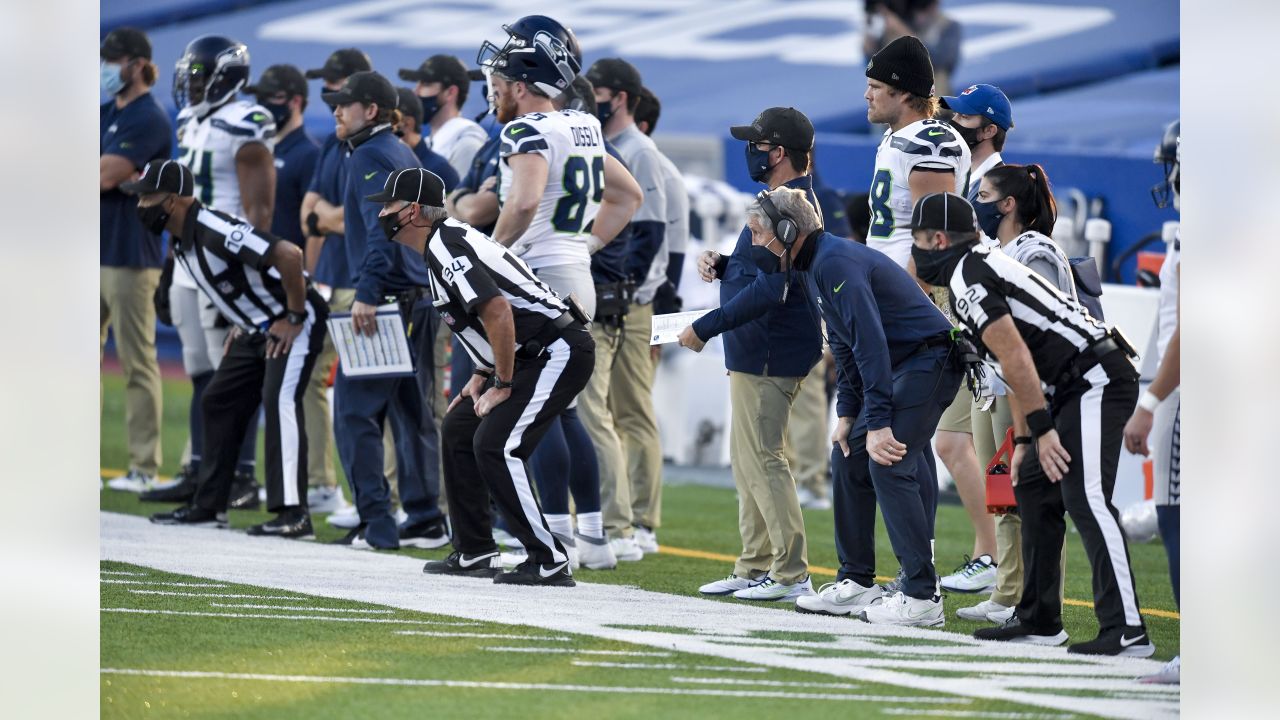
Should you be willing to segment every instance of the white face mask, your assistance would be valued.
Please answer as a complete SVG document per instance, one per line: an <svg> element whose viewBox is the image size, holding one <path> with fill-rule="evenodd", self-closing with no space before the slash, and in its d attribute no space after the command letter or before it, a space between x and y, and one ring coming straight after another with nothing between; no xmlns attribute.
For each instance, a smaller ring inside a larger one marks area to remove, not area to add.
<svg viewBox="0 0 1280 720"><path fill-rule="evenodd" d="M123 66L118 63L113 63L102 60L100 68L100 88L105 95L113 97L117 95L126 88L126 84L122 77Z"/></svg>

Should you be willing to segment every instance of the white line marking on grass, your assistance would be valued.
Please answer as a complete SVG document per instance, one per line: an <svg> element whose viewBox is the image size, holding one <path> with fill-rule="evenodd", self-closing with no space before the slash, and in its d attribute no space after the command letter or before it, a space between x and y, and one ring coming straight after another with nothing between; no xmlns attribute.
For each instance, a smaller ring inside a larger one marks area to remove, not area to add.
<svg viewBox="0 0 1280 720"><path fill-rule="evenodd" d="M475 623L465 623L415 620L403 620L387 618L338 617L312 615L284 615L214 612L186 611L155 609L127 608L102 608L101 612L109 612L168 615L244 619L301 620L324 622L356 622L447 626L470 625Z"/></svg>
<svg viewBox="0 0 1280 720"><path fill-rule="evenodd" d="M670 677L671 682L699 684L722 685L784 687L855 690L862 688L857 684L786 681L759 679ZM941 697L910 697L857 694L844 696L872 702L938 704L968 704L973 701L969 698Z"/></svg>
<svg viewBox="0 0 1280 720"><path fill-rule="evenodd" d="M176 582L148 581L112 579L101 579L100 584L120 584L133 585L156 586L181 587L218 588L227 588L229 585L217 583L198 583Z"/></svg>
<svg viewBox="0 0 1280 720"><path fill-rule="evenodd" d="M487 639L521 640L542 641L569 642L573 639L565 636L528 636L507 634L452 632L416 631L394 631L398 635L412 635L434 637L480 638Z"/></svg>
<svg viewBox="0 0 1280 720"><path fill-rule="evenodd" d="M1067 677L1033 677L998 675L983 675L982 680L998 683L1005 687L1031 689L1057 689L1099 691L1123 691L1148 694L1167 694L1175 696L1180 694L1178 685L1140 684L1131 678L1125 679L1090 677L1077 678Z"/></svg>
<svg viewBox="0 0 1280 720"><path fill-rule="evenodd" d="M268 596L249 594L229 594L171 591L137 589L129 588L128 592L136 594L213 599L246 599L292 601L302 601L308 598L296 596Z"/></svg>
<svg viewBox="0 0 1280 720"><path fill-rule="evenodd" d="M604 655L615 656L642 657L671 657L674 653L659 651L600 650L595 650L564 648L512 647L492 646L481 648L486 651L501 652L564 654Z"/></svg>
<svg viewBox="0 0 1280 720"><path fill-rule="evenodd" d="M690 670L764 673L768 672L770 668L757 667L714 666L698 665L686 665L667 663L656 664L605 662L572 660L571 665L586 667L595 667L654 670Z"/></svg>
<svg viewBox="0 0 1280 720"><path fill-rule="evenodd" d="M895 715L951 717L968 718L991 718L1001 720L1047 720L1068 719L1078 717L1073 714L1067 714L975 711L947 710L930 710L915 708L880 708L882 714Z"/></svg>
<svg viewBox="0 0 1280 720"><path fill-rule="evenodd" d="M231 603L209 602L212 607L251 609L262 609L296 611L353 613L386 614L392 614L396 611L388 609L331 608L302 606L284 606L238 603Z"/></svg>
<svg viewBox="0 0 1280 720"><path fill-rule="evenodd" d="M101 570L99 574L104 575L136 576L146 576L146 573L139 572L125 571Z"/></svg>
<svg viewBox="0 0 1280 720"><path fill-rule="evenodd" d="M793 700L825 700L846 701L859 700L858 696L851 695L776 691L756 691L739 689L727 690L692 688L636 687L474 681L431 679L359 677L260 674L192 671L173 671L117 668L102 668L99 673L104 674L193 679L255 680L271 682L278 682L462 688L529 691L528 690L619 694L625 695L644 694L728 697L739 698L777 698Z"/></svg>

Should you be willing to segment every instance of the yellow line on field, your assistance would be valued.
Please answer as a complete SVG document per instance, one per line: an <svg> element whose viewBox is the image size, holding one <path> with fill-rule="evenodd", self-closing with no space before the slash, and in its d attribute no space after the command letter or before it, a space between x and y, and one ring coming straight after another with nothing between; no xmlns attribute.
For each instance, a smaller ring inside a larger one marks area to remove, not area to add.
<svg viewBox="0 0 1280 720"><path fill-rule="evenodd" d="M734 556L701 550L680 548L666 545L661 545L659 549L660 553L687 558L709 560L733 563L738 559ZM1155 609L1143 609L1139 611L1144 615L1169 619L1180 620L1180 616L1177 612ZM837 569L811 565L808 570L813 574L833 577L837 575ZM1067 598L1063 604L1074 606L1093 608L1094 602ZM117 469L100 468L100 474L104 477L122 475L125 471ZM892 578L877 576L876 582L889 582ZM163 479L169 479L163 476L157 476Z"/></svg>

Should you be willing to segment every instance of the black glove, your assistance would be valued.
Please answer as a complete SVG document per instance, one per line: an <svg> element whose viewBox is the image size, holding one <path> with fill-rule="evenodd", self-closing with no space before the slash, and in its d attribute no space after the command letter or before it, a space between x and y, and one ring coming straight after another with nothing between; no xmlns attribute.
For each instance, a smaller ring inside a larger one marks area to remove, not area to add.
<svg viewBox="0 0 1280 720"><path fill-rule="evenodd" d="M170 254L166 259L162 269L159 284L153 296L153 303L158 321L165 325L170 326L174 325L171 315L170 290L173 281L174 265L174 257Z"/></svg>
<svg viewBox="0 0 1280 720"><path fill-rule="evenodd" d="M653 302L654 314L667 314L680 312L683 306L683 300L677 293L674 286L668 281L664 281L656 290Z"/></svg>

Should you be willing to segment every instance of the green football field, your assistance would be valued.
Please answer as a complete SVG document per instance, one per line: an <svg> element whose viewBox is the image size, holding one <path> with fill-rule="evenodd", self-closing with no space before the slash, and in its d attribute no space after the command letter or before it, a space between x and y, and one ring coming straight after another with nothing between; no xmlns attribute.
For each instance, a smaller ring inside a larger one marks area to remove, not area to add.
<svg viewBox="0 0 1280 720"><path fill-rule="evenodd" d="M700 599L698 585L728 573L737 550L736 499L731 490L682 483L679 468L668 468L660 553L612 571L580 570L580 587L545 599L559 614L536 602L527 613L487 614L485 602L507 603L488 586L462 586L405 595L370 594L384 577L394 586L421 581L420 558L443 557L445 550L366 553L319 545L343 534L317 519L317 543L273 541L262 562L226 563L217 546L250 540L240 533L166 534L167 529L104 514L101 639L103 717L201 717L502 716L559 717L564 715L714 717L760 712L769 714L830 709L862 715L981 717L1064 717L1091 710L1103 715L1161 716L1176 711L1177 695L1129 682L1151 662L1074 663L1061 649L1012 657L967 639L978 625L955 619L954 609L979 602L982 596L949 595L945 629L875 634L857 620L804 617L783 606L743 608L741 601ZM1178 653L1179 623L1159 542L1131 547L1145 618L1161 661ZM1069 536L1065 627L1076 641L1095 635L1088 568L1078 539ZM104 374L101 445L103 472L127 465L122 418L122 379ZM174 472L185 436L189 383L165 380L164 475ZM965 514L959 506L943 505L937 515L939 566L958 564L973 542ZM830 512L805 511L815 586L833 579L836 564ZM372 582L348 592L334 590L308 569L332 563L370 572ZM103 490L102 510L133 517L166 508L139 503L134 495ZM887 577L897 569L881 528L878 571ZM233 529L262 521L267 513L233 512ZM610 602L625 597L634 602L612 612ZM248 557L268 545L244 545Z"/></svg>

